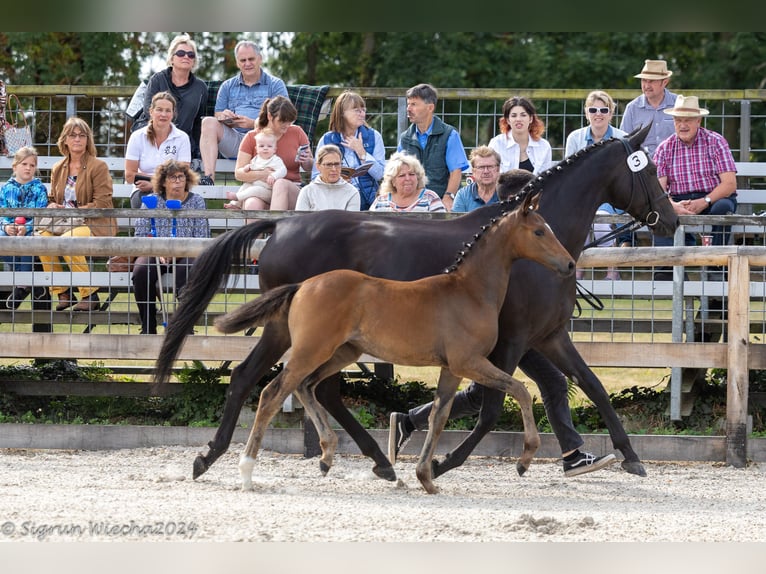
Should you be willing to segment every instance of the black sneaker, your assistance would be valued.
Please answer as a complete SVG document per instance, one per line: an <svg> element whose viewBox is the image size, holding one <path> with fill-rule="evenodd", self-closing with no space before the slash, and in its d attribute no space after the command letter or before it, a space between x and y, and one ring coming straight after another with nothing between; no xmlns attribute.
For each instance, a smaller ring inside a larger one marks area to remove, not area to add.
<svg viewBox="0 0 766 574"><path fill-rule="evenodd" d="M587 452L581 452L575 460L571 461L564 460L564 473L566 477L572 477L591 472L601 469L615 462L616 458L614 454L610 454L600 457Z"/></svg>
<svg viewBox="0 0 766 574"><path fill-rule="evenodd" d="M9 296L6 301L6 307L9 309L16 309L20 306L23 301L31 292L31 288L27 287L15 287L12 292Z"/></svg>
<svg viewBox="0 0 766 574"><path fill-rule="evenodd" d="M389 459L392 465L395 464L398 455L400 451L406 444L409 440L412 432L406 429L405 421L408 415L406 413L392 412L390 416L390 424L388 448Z"/></svg>
<svg viewBox="0 0 766 574"><path fill-rule="evenodd" d="M211 176L207 175L202 175L199 179L199 185L207 186L211 186L215 185L215 183Z"/></svg>

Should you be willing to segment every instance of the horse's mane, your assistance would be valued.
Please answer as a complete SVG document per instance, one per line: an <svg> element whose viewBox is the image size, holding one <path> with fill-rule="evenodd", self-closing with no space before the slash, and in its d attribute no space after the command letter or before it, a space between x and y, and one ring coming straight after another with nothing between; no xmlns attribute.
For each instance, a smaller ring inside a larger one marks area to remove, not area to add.
<svg viewBox="0 0 766 574"><path fill-rule="evenodd" d="M613 141L619 141L619 138L612 138L608 140L602 140L588 146L565 158L555 166L547 170L528 182L517 194L500 202L501 210L500 215L492 218L488 224L483 225L477 233L473 235L473 241L465 242L462 249L457 252L455 262L443 270L444 273L451 273L456 271L473 248L476 242L481 239L488 230L511 212L529 195L533 196L542 193L545 184L549 178L563 171L579 161L585 156Z"/></svg>
<svg viewBox="0 0 766 574"><path fill-rule="evenodd" d="M473 235L473 241L465 242L462 249L458 251L454 263L444 269L444 273L451 273L456 271L464 260L465 257L470 253L477 241L481 239L488 230L499 222L516 208L529 196L538 193L540 188L534 185L534 181L531 181L515 195L504 200L499 203L501 207L501 214L490 219L488 224L482 225L479 231Z"/></svg>

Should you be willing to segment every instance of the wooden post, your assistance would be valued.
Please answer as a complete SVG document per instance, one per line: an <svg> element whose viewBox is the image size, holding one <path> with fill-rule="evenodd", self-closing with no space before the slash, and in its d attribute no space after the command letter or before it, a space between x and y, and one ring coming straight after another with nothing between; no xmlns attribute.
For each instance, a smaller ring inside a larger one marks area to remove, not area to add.
<svg viewBox="0 0 766 574"><path fill-rule="evenodd" d="M736 467L745 467L747 458L747 433L746 426L749 379L748 362L749 334L749 262L747 257L730 256L728 260L728 279L729 291L728 314L728 348L727 367L728 371L726 417L726 463Z"/></svg>

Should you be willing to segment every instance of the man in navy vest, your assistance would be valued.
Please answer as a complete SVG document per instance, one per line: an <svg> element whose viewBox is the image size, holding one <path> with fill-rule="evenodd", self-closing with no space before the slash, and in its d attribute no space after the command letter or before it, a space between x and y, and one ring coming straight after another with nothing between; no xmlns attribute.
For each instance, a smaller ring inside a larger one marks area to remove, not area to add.
<svg viewBox="0 0 766 574"><path fill-rule="evenodd" d="M398 149L417 157L423 166L428 180L428 188L436 192L448 210L452 209L453 201L461 183L462 173L469 165L460 136L456 129L433 115L437 100L437 93L434 87L428 84L419 84L406 91L407 107L407 116L411 123L410 127L400 135Z"/></svg>

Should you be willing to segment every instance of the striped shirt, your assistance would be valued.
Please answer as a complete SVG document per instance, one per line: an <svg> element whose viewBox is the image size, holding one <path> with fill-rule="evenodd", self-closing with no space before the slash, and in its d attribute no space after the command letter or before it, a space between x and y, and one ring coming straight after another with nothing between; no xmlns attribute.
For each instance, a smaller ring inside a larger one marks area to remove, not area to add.
<svg viewBox="0 0 766 574"><path fill-rule="evenodd" d="M675 133L658 145L653 159L656 164L658 177L667 177L667 189L671 196L695 191L708 193L721 183L719 173L736 172L735 162L726 139L716 132L700 127L691 145L684 144Z"/></svg>
<svg viewBox="0 0 766 574"><path fill-rule="evenodd" d="M424 188L420 193L414 202L406 206L401 206L394 203L391 194L384 196L378 196L370 207L370 211L420 212L445 212L446 209L437 193L431 190Z"/></svg>

